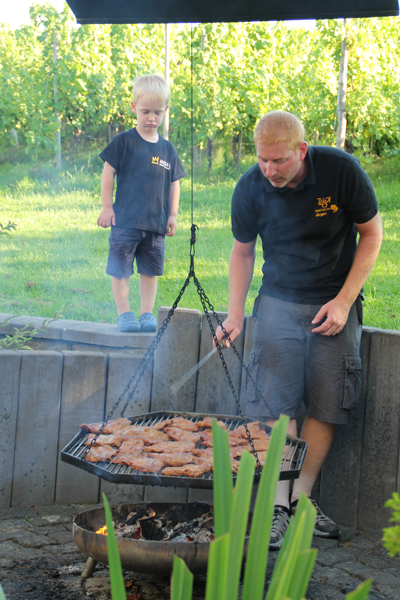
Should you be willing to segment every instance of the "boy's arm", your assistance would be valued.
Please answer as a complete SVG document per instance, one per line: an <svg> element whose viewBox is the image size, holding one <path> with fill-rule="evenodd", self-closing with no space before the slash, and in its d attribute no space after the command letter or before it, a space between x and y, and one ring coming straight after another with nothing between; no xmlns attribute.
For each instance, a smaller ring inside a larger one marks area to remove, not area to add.
<svg viewBox="0 0 400 600"><path fill-rule="evenodd" d="M113 199L114 181L116 170L107 162L105 162L102 177L101 189L102 203L102 210L97 220L98 225L105 228L115 225L115 214L113 208Z"/></svg>
<svg viewBox="0 0 400 600"><path fill-rule="evenodd" d="M177 217L179 205L180 191L180 187L179 180L178 180L171 183L170 196L170 213L167 224L166 231L166 236L172 236L176 233L177 225Z"/></svg>

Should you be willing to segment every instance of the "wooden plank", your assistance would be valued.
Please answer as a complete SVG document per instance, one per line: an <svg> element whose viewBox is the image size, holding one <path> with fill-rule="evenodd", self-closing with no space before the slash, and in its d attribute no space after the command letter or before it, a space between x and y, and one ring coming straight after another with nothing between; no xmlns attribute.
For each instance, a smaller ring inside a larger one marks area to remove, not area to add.
<svg viewBox="0 0 400 600"><path fill-rule="evenodd" d="M106 401L106 417L111 412L142 360L142 356L136 356L131 354L113 353L109 353ZM105 480L101 480L101 492L105 493L110 504L117 504L137 502L143 502L144 486L131 484L116 484ZM153 360L151 360L142 377L136 392L130 402L127 408L124 417L130 417L148 413L150 408L150 400L152 377L152 372ZM136 377L121 401L112 418L120 417L123 408L134 385L138 378Z"/></svg>
<svg viewBox="0 0 400 600"><path fill-rule="evenodd" d="M91 352L73 352L65 351L64 356L62 395L59 444L59 452L80 431L79 427L80 423L100 422L104 419L107 364L107 356L101 353ZM98 477L75 466L62 462L59 453L57 473L56 496L56 503L62 504L79 503L98 503L100 482Z"/></svg>
<svg viewBox="0 0 400 600"><path fill-rule="evenodd" d="M366 403L366 396L368 379L371 331L363 330L361 345L362 371L362 385L360 402L356 408L350 412L350 422L346 425L338 426L332 446L322 469L319 494L319 502L323 511L333 519L337 524L357 529L359 490L361 471L362 444Z"/></svg>
<svg viewBox="0 0 400 600"><path fill-rule="evenodd" d="M195 404L196 379L194 376L180 388L175 396L171 390L171 386L177 381L191 368L199 361L200 328L201 316L200 310L181 308L177 308L156 350L154 358L154 369L151 400L151 412L158 411L171 410L185 412L193 412ZM168 314L169 308L162 307L158 309L157 328L161 327Z"/></svg>
<svg viewBox="0 0 400 600"><path fill-rule="evenodd" d="M207 361L197 373L196 412L202 413L234 415L238 414L238 409L233 395L224 369L218 354ZM235 390L238 396L240 395L241 377L241 367L239 362L232 349L224 349L224 357ZM213 342L212 333L205 315L202 316L202 328L199 360L211 350ZM242 331L240 336L235 340L235 346L242 357L243 351L244 335ZM217 313L219 319L222 321L226 318L227 313ZM218 324L211 313L210 318L215 329Z"/></svg>
<svg viewBox="0 0 400 600"><path fill-rule="evenodd" d="M245 317L244 336L243 356L243 360L247 367L249 360L250 356L253 346L253 338L254 328L257 320L250 315ZM245 413L246 405L246 372L242 366L241 385L240 402L242 409Z"/></svg>
<svg viewBox="0 0 400 600"><path fill-rule="evenodd" d="M57 459L59 419L60 415L60 400L63 356L59 353L48 351L21 351L21 364L16 443L12 492L12 506L19 506L25 503L29 505L51 505L54 501Z"/></svg>
<svg viewBox="0 0 400 600"><path fill-rule="evenodd" d="M400 362L400 332L376 330L372 333L369 366L369 373L366 397L366 408L362 455L359 502L358 526L361 531L373 533L381 532L382 528L388 526L390 514L390 510L383 507L385 503L396 489L397 485L399 453L400 427L400 397L398 391L400 387L400 372L398 367Z"/></svg>
<svg viewBox="0 0 400 600"><path fill-rule="evenodd" d="M21 358L19 353L11 351L1 350L0 353L0 461L0 509L11 507L11 498L14 458L16 438L17 417Z"/></svg>

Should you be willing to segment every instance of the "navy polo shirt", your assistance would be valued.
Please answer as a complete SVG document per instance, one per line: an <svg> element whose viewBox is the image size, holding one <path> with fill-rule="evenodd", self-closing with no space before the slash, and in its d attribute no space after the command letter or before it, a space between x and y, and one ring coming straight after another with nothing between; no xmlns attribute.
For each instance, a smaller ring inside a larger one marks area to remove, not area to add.
<svg viewBox="0 0 400 600"><path fill-rule="evenodd" d="M342 151L329 147L313 146L308 148L306 157L308 170L305 179L294 189L286 187L279 189L273 187L256 164L240 178L234 192L232 200L232 231L235 239L243 243L250 243L259 235L262 241L264 263L261 293L286 301L307 304L322 304L334 298L343 286L352 264L356 247L357 231L354 224L363 224L372 219L378 212L377 200L370 181L357 159Z"/></svg>
<svg viewBox="0 0 400 600"><path fill-rule="evenodd" d="M155 144L144 140L135 128L118 134L100 154L101 158L109 163L117 172L117 187L114 206L117 228L135 228L165 234L166 227L170 212L170 193L171 183L180 179L186 175L175 149L170 142L160 137Z"/></svg>

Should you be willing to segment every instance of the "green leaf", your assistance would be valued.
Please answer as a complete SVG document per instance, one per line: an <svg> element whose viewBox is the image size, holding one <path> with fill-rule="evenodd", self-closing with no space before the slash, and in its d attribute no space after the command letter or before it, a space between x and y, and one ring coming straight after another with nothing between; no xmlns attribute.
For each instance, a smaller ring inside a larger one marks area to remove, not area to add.
<svg viewBox="0 0 400 600"><path fill-rule="evenodd" d="M354 591L346 595L346 599L349 600L366 600L368 597L370 586L371 588L372 581L373 580L369 579L359 585Z"/></svg>
<svg viewBox="0 0 400 600"><path fill-rule="evenodd" d="M173 569L171 587L171 600L191 600L192 596L193 580L193 576L183 560L175 555L173 561Z"/></svg>
<svg viewBox="0 0 400 600"><path fill-rule="evenodd" d="M318 551L315 549L308 549L310 550L305 550L299 553L297 559L296 564L293 570L291 581L287 591L287 596L292 600L301 600L305 595Z"/></svg>
<svg viewBox="0 0 400 600"><path fill-rule="evenodd" d="M282 416L275 424L272 430L270 443L265 463L260 480L252 521L249 544L247 554L243 588L242 600L259 600L263 599L269 546L270 534L275 498L284 447L286 439L286 433L289 421L288 417Z"/></svg>
<svg viewBox="0 0 400 600"><path fill-rule="evenodd" d="M0 583L0 600L6 600L6 598L2 587Z"/></svg>
<svg viewBox="0 0 400 600"><path fill-rule="evenodd" d="M229 557L230 535L229 533L210 543L209 552L207 574L205 600L220 600L226 597L227 579Z"/></svg>
<svg viewBox="0 0 400 600"><path fill-rule="evenodd" d="M108 557L110 576L112 600L126 600L126 595L120 559L113 523L111 512L107 499L104 493L102 495L104 504L105 516L107 528L107 541Z"/></svg>
<svg viewBox="0 0 400 600"><path fill-rule="evenodd" d="M214 478L213 494L214 500L214 526L215 538L221 537L229 531L229 527L232 507L233 482L231 468L231 461L229 451L228 433L220 428L215 420L213 420L212 429L213 434Z"/></svg>
<svg viewBox="0 0 400 600"><path fill-rule="evenodd" d="M230 536L229 565L227 581L226 599L234 599L238 597L238 587L243 559L243 554L248 520L255 466L255 458L245 450L241 458L233 498L230 525Z"/></svg>
<svg viewBox="0 0 400 600"><path fill-rule="evenodd" d="M308 550L311 543L315 520L316 510L306 496L302 494L299 500L295 518L292 518L276 562L273 574L267 595L267 600L279 598L283 595L287 595L292 586L301 588L307 586L310 574L301 572L296 568L299 555L303 550ZM295 577L300 577L300 581L292 583Z"/></svg>

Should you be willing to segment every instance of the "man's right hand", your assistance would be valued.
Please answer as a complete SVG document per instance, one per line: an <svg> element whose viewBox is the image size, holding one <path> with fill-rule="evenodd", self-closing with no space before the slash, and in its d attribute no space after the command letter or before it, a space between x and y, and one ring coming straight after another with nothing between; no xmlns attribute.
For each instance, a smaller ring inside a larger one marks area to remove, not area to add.
<svg viewBox="0 0 400 600"><path fill-rule="evenodd" d="M97 220L97 225L102 227L105 228L109 227L112 225L116 226L115 225L115 213L113 209L114 208L108 208L102 210Z"/></svg>
<svg viewBox="0 0 400 600"><path fill-rule="evenodd" d="M236 321L233 319L231 319L228 314L228 317L222 324L232 342L239 336L243 328L243 319ZM225 334L219 325L216 330L216 336L218 341L220 341L224 338ZM230 342L226 339L224 339L224 343L225 347L230 347ZM214 339L214 348L216 345Z"/></svg>

